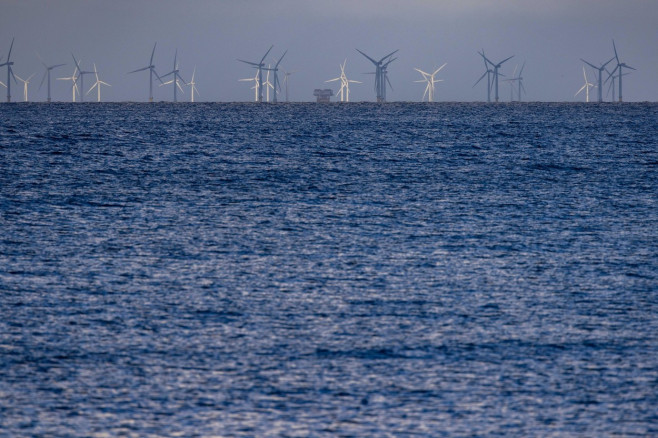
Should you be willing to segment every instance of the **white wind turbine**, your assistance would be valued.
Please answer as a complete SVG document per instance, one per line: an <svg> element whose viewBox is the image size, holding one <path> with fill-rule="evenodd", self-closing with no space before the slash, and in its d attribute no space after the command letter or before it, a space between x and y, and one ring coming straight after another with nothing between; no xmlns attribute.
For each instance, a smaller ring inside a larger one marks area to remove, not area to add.
<svg viewBox="0 0 658 438"><path fill-rule="evenodd" d="M74 55L72 54L73 59L78 71L78 75L77 77L80 81L80 88L79 90L80 102L84 102L84 87L83 82L84 84L84 75L87 74L92 74L95 72L91 71L84 71L80 68L80 64L76 59Z"/></svg>
<svg viewBox="0 0 658 438"><path fill-rule="evenodd" d="M28 102L28 86L31 79L34 75L35 74L31 74L27 79L22 79L20 76L16 75L15 76L16 78L22 82L23 82L24 86L24 102Z"/></svg>
<svg viewBox="0 0 658 438"><path fill-rule="evenodd" d="M196 92L197 96L199 95L199 94L196 88L196 84L194 79L195 77L196 66L195 65L193 72L190 82L185 85L187 85L191 87L190 93L191 92L190 98L190 102L194 102L194 96Z"/></svg>
<svg viewBox="0 0 658 438"><path fill-rule="evenodd" d="M257 97L256 102L263 102L263 96L262 87L264 84L262 76L262 72L264 65L265 67L264 61L266 57L269 53L273 47L272 45L258 63L251 62L238 59L238 61L254 66L257 70L257 76L258 78L256 83L257 89Z"/></svg>
<svg viewBox="0 0 658 438"><path fill-rule="evenodd" d="M417 68L413 68L417 71L423 76L423 79L415 81L420 83L425 82L427 83L424 94L422 99L424 100L426 95L428 96L428 102L434 102L435 84L444 80L440 79L440 80L435 79L436 74L448 64L445 63L437 69L431 74L423 71Z"/></svg>
<svg viewBox="0 0 658 438"><path fill-rule="evenodd" d="M101 95L100 88L101 90L101 85L110 86L112 85L100 80L98 74L95 63L94 66L94 71L96 79L96 81L92 87L87 91L87 95L88 94L95 88L97 88L97 102L101 102Z"/></svg>
<svg viewBox="0 0 658 438"><path fill-rule="evenodd" d="M265 82L263 84L266 88L266 97L265 102L270 102L270 98L269 93L270 88L275 89L274 88L273 84L269 81L270 69L271 65L268 65L267 71L266 78ZM274 94L276 92L274 89Z"/></svg>
<svg viewBox="0 0 658 438"><path fill-rule="evenodd" d="M72 76L69 77L57 78L57 80L68 80L72 81L72 102L76 102L76 90L79 94L79 89L77 84L78 76L78 70L77 65L74 69Z"/></svg>
<svg viewBox="0 0 658 438"><path fill-rule="evenodd" d="M585 90L586 100L586 102L589 102L589 89L596 86L593 84L588 82L588 79L587 79L585 67L583 65L583 75L585 80L585 84L580 88L574 96L575 97L576 96L584 90Z"/></svg>
<svg viewBox="0 0 658 438"><path fill-rule="evenodd" d="M346 62L345 58L343 65L339 64L341 70L341 74L339 77L335 78L325 81L326 83L341 80L341 85L338 92L339 96L340 102L349 102L349 83L362 83L361 81L353 80L349 80L345 73Z"/></svg>
<svg viewBox="0 0 658 438"><path fill-rule="evenodd" d="M267 70L273 72L273 85L272 83L273 91L273 96L272 103L278 103L277 95L281 89L281 85L278 76L279 65L286 54L288 50L286 50L276 63L273 69L269 64Z"/></svg>
<svg viewBox="0 0 658 438"><path fill-rule="evenodd" d="M258 70L255 75L255 77L251 78L246 78L240 79L237 81L245 82L249 82L253 81L255 83L254 87L250 88L255 90L255 97L254 102L258 102L259 81L259 75Z"/></svg>

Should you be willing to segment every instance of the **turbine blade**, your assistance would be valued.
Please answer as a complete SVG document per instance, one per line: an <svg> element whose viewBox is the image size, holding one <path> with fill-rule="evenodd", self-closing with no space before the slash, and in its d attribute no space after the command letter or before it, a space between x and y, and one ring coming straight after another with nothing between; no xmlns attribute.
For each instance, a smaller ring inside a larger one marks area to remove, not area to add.
<svg viewBox="0 0 658 438"><path fill-rule="evenodd" d="M157 44L157 42L156 41L152 50L152 55L151 53L150 61L149 65L153 65L153 60L154 54Z"/></svg>
<svg viewBox="0 0 658 438"><path fill-rule="evenodd" d="M272 45L265 54L262 58L259 64L259 65L264 63L263 62L266 57L272 49L273 47L273 45Z"/></svg>
<svg viewBox="0 0 658 438"><path fill-rule="evenodd" d="M601 66L601 69L605 67L605 66L616 58L616 57L617 56L613 57L608 61ZM594 67L598 70L599 68ZM619 62L618 63L619 65Z"/></svg>
<svg viewBox="0 0 658 438"><path fill-rule="evenodd" d="M41 89L46 78L48 73L47 69L44 73L43 78L42 76L42 81L40 83L40 87L39 85L38 92Z"/></svg>
<svg viewBox="0 0 658 438"><path fill-rule="evenodd" d="M476 82L473 86L474 88L488 73L488 71L485 71L485 72Z"/></svg>
<svg viewBox="0 0 658 438"><path fill-rule="evenodd" d="M398 49L394 51L382 58L381 59L379 62L383 62L386 58L388 58L400 50Z"/></svg>
<svg viewBox="0 0 658 438"><path fill-rule="evenodd" d="M14 38L12 38L12 40L9 51L7 59L7 63L11 62L10 61L10 58L13 47L14 42Z"/></svg>
<svg viewBox="0 0 658 438"><path fill-rule="evenodd" d="M238 61L251 65L258 67L259 67L259 64L248 61L243 60L239 59L237 59Z"/></svg>
<svg viewBox="0 0 658 438"><path fill-rule="evenodd" d="M509 57L499 63L498 66L502 65L505 62L514 57L514 55L513 55Z"/></svg>
<svg viewBox="0 0 658 438"><path fill-rule="evenodd" d="M141 68L133 71L128 72L127 74L129 74L142 71L149 69L151 67L143 67L145 68Z"/></svg>
<svg viewBox="0 0 658 438"><path fill-rule="evenodd" d="M356 50L368 59L374 64L376 65L379 63L372 58L367 55L363 52L358 49L356 49Z"/></svg>
<svg viewBox="0 0 658 438"><path fill-rule="evenodd" d="M615 57L616 59L618 64L620 63L619 60L618 55L617 53L615 44L614 39L612 40L614 52L615 53Z"/></svg>
<svg viewBox="0 0 658 438"><path fill-rule="evenodd" d="M275 71L278 67L278 66L286 54L287 53L287 49L279 59L275 66Z"/></svg>
<svg viewBox="0 0 658 438"><path fill-rule="evenodd" d="M72 55L72 56L74 60L74 62L76 66L78 69L79 70L81 71L81 69L78 62L73 54Z"/></svg>
<svg viewBox="0 0 658 438"><path fill-rule="evenodd" d="M446 63L445 63L437 69L432 75L433 76L435 75L448 64Z"/></svg>

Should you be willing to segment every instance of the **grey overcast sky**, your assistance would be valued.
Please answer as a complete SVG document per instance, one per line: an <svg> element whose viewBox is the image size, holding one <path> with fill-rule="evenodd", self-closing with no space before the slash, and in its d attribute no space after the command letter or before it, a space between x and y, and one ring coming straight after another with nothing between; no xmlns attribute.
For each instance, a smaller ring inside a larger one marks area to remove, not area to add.
<svg viewBox="0 0 658 438"><path fill-rule="evenodd" d="M525 62L524 81L528 101L579 101L573 94L584 84L581 57L597 65L613 57L613 38L622 61L638 69L623 80L624 101L658 101L658 0L317 0L1 0L0 5L0 56L5 60L12 37L16 37L12 57L15 72L24 78L36 72L29 89L31 100L45 100L45 85L37 92L44 71L36 55L37 51L49 64L66 63L54 76L70 76L73 71L72 51L88 69L95 63L102 79L113 85L103 89L103 101L147 100L148 94L148 72L125 74L130 71L147 65L154 42L158 43L154 61L160 75L171 70L176 48L182 76L188 81L196 65L196 83L203 101L251 101L255 95L248 84L237 80L253 76L255 72L236 58L258 61L272 44L271 61L289 50L280 67L295 72L290 78L290 99L296 101L311 101L314 88L338 88L323 81L339 76L339 64L346 58L348 78L365 82L351 85L351 101L373 101L373 76L362 74L372 70L372 64L354 49L358 48L377 59L399 48L398 59L388 67L393 90L388 92L388 101L419 101L425 86L412 82L420 78L414 67L428 71L448 62L438 77L445 81L437 84L436 101L475 101L487 99L485 80L473 89L473 84L485 70L477 51L483 49L495 62L514 55L500 70L510 76L515 66ZM71 100L70 83L53 80L53 100ZM155 90L156 100L171 100L171 88L160 87ZM509 84L501 84L501 99L509 100ZM22 86L11 91L15 101L22 96ZM586 69L591 82L596 82L593 70ZM6 68L1 68L0 79L6 81ZM89 76L84 80L87 90L93 81Z"/></svg>

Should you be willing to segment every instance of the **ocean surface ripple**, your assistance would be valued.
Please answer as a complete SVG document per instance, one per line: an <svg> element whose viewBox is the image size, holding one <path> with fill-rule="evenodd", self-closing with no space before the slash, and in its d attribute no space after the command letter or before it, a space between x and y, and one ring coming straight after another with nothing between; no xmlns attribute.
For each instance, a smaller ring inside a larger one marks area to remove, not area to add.
<svg viewBox="0 0 658 438"><path fill-rule="evenodd" d="M277 104L90 104L0 104L0 436L538 436L658 436L658 105L654 104Z"/></svg>

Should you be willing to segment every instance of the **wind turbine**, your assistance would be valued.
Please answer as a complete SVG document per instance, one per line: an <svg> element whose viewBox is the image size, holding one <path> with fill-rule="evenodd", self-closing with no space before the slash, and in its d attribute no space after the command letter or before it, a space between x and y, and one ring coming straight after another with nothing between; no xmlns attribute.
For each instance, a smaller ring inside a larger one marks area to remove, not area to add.
<svg viewBox="0 0 658 438"><path fill-rule="evenodd" d="M616 58L612 57L610 60L598 67L581 58L581 62L582 61L594 69L598 71L598 102L603 102L602 91L603 84L602 79L602 73L605 69L605 66Z"/></svg>
<svg viewBox="0 0 658 438"><path fill-rule="evenodd" d="M522 99L522 93L526 93L525 87L523 85L523 79L524 79L522 75L525 65L525 60L520 70L518 76L515 76L516 70L516 66L513 74L511 79L510 77L510 84L512 84L512 82L517 82L518 90L517 95L519 103Z"/></svg>
<svg viewBox="0 0 658 438"><path fill-rule="evenodd" d="M325 81L326 83L335 81L340 80L341 82L341 87L339 88L340 100L342 102L349 102L349 83L362 83L361 81L351 80L348 79L345 73L346 59L345 59L343 65L339 64L341 70L341 74L339 77Z"/></svg>
<svg viewBox="0 0 658 438"><path fill-rule="evenodd" d="M482 51L481 56L483 57L483 61L485 66L485 71L483 74L476 82L473 86L473 89L486 75L487 79L487 102L490 103L491 101L491 86L492 82L490 76L493 71L489 67L485 59L484 58L484 51Z"/></svg>
<svg viewBox="0 0 658 438"><path fill-rule="evenodd" d="M610 74L609 77L613 75L618 68L619 72L618 79L619 99L619 103L623 101L622 96L622 77L624 76L622 68L625 68L633 70L637 70L636 69L624 63L620 62L614 41L613 39L613 47L615 55L614 59L617 61L617 65Z"/></svg>
<svg viewBox="0 0 658 438"><path fill-rule="evenodd" d="M616 99L615 86L615 80L618 80L619 76L619 74L614 75L614 71L610 72L606 70L609 76L604 83L605 84L608 80L612 79L608 88L608 90L606 96L610 94L610 91L612 91L612 99L613 103ZM623 73L624 77L630 73Z"/></svg>
<svg viewBox="0 0 658 438"><path fill-rule="evenodd" d="M258 102L259 79L259 77L258 70L253 78L245 78L237 80L239 81L247 81L249 82L254 81L255 83L254 87L250 88L255 90L255 97L254 102Z"/></svg>
<svg viewBox="0 0 658 438"><path fill-rule="evenodd" d="M254 66L258 69L257 74L258 78L257 83L257 102L263 102L263 92L262 87L264 83L262 79L262 72L264 65L264 61L266 57L274 46L272 45L258 63L251 62L238 59L238 61Z"/></svg>
<svg viewBox="0 0 658 438"><path fill-rule="evenodd" d="M73 59L76 66L78 70L78 79L80 79L80 88L79 92L80 98L80 102L84 102L84 93L83 95L84 87L84 75L87 74L92 74L95 72L91 71L82 71L78 62L73 54L72 55Z"/></svg>
<svg viewBox="0 0 658 438"><path fill-rule="evenodd" d="M431 74L423 71L417 68L413 68L417 71L423 76L423 79L414 82L427 82L427 87L426 85L425 91L423 95L423 100L427 94L429 103L434 101L434 94L435 84L444 80L436 80L435 78L436 74L448 64L444 63L442 66L437 69Z"/></svg>
<svg viewBox="0 0 658 438"><path fill-rule="evenodd" d="M179 80L184 84L186 83L180 75L177 62L177 49L175 53L174 63L174 67L172 71L166 74L161 76L162 79L168 76L173 75L172 79L170 81L160 84L163 85L167 85L173 83L174 102L177 102L177 88L184 92L180 85Z"/></svg>
<svg viewBox="0 0 658 438"><path fill-rule="evenodd" d="M22 82L23 82L24 86L24 102L27 102L28 100L28 86L31 79L34 75L35 74L31 74L27 79L22 79L20 76L16 75L15 76L16 78Z"/></svg>
<svg viewBox="0 0 658 438"><path fill-rule="evenodd" d="M286 54L288 50L286 50L276 63L274 68L273 69L268 66L268 74L270 70L274 73L273 79L274 83L272 84L274 89L273 92L273 103L277 103L277 93L281 90L281 86L278 77L278 67L283 58Z"/></svg>
<svg viewBox="0 0 658 438"><path fill-rule="evenodd" d="M148 66L130 72L128 74L142 71L149 70L149 102L153 102L153 75L155 75L158 80L162 83L162 81L160 77L155 70L155 67L153 63L154 53L156 48L157 42L154 45Z"/></svg>
<svg viewBox="0 0 658 438"><path fill-rule="evenodd" d="M80 91L77 84L78 74L78 69L77 65L74 69L72 76L70 77L57 78L57 80L71 80L72 82L72 102L76 102L76 89L79 93Z"/></svg>
<svg viewBox="0 0 658 438"><path fill-rule="evenodd" d="M499 69L502 64L512 58L514 55L511 56L496 64L492 62L484 55L484 51L478 53L484 58L485 62L489 64L493 69L493 80L495 84L495 102L499 102L499 92L498 94L499 86L498 88L499 82L498 78L500 74Z"/></svg>
<svg viewBox="0 0 658 438"><path fill-rule="evenodd" d="M194 94L196 93L198 97L199 94L196 88L196 84L194 80L195 76L196 67L195 65L193 72L192 77L189 83L185 84L192 87L191 88L190 102L194 102Z"/></svg>
<svg viewBox="0 0 658 438"><path fill-rule="evenodd" d="M385 63L384 62L399 50L394 51L377 61L358 49L355 49L365 57L372 62L375 67L375 89L377 98L377 102L386 102L386 84L387 82L391 85L386 73L386 67L397 58L392 59Z"/></svg>
<svg viewBox="0 0 658 438"><path fill-rule="evenodd" d="M97 102L101 102L101 95L100 93L101 85L111 86L111 85L105 82L100 80L98 74L95 63L94 66L94 71L96 79L96 81L92 87L87 91L87 95L88 94L94 89L92 88L97 88Z"/></svg>
<svg viewBox="0 0 658 438"><path fill-rule="evenodd" d="M586 73L584 66L583 67L583 74L585 81L585 83L578 91L574 96L574 97L584 90L585 90L586 98L586 102L589 102L589 90L591 87L595 87L595 85L591 83L589 83L587 78Z"/></svg>
<svg viewBox="0 0 658 438"><path fill-rule="evenodd" d="M0 64L0 67L7 66L7 82L5 85L7 89L7 102L11 102L11 78L17 84L16 78L13 72L12 66L15 64L10 59L11 53L13 48L14 38L12 39L6 63Z"/></svg>
<svg viewBox="0 0 658 438"><path fill-rule="evenodd" d="M51 103L51 71L54 69L66 65L64 64L58 64L50 66L46 65L39 55L37 54L41 61L45 69L45 71L40 84L39 91L47 77L48 81L47 90L48 91L47 98L47 102Z"/></svg>
<svg viewBox="0 0 658 438"><path fill-rule="evenodd" d="M291 71L293 72L284 72L284 82L285 90L286 102L289 102L288 86L289 80L289 76L295 73L295 71Z"/></svg>
<svg viewBox="0 0 658 438"><path fill-rule="evenodd" d="M275 89L273 85L269 80L270 72L271 70L269 65L267 69L264 69L267 71L266 78L264 84L266 88L266 97L265 102L270 102L270 98L269 93L270 88ZM275 91L274 92L276 95Z"/></svg>

